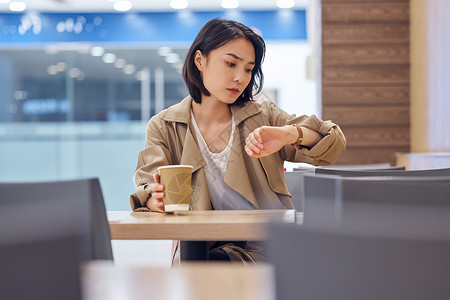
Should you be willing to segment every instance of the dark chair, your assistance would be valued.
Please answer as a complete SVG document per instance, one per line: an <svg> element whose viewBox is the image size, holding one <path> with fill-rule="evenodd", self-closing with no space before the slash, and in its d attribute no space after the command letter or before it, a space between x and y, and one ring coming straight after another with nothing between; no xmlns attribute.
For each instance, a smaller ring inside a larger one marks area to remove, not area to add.
<svg viewBox="0 0 450 300"><path fill-rule="evenodd" d="M316 174L321 174L336 175L346 177L374 176L427 176L450 176L450 168L443 168L441 169L437 169L415 170L393 169L387 170L342 170L320 169L321 170L316 169Z"/></svg>
<svg viewBox="0 0 450 300"><path fill-rule="evenodd" d="M319 175L311 176L305 175L305 199L304 226L323 229L335 229L347 232L357 232L396 236L416 236L433 238L446 236L450 238L450 186L450 177L440 177L436 176L420 177L345 177L326 175Z"/></svg>
<svg viewBox="0 0 450 300"><path fill-rule="evenodd" d="M337 166L323 167L319 167L315 169L315 174L319 174L340 175L341 173L345 173L356 172L354 173L363 172L383 172L385 173L393 171L398 171L405 170L405 166L389 166L383 167L381 166L377 167L373 165L359 165L352 168L353 167L341 167Z"/></svg>
<svg viewBox="0 0 450 300"><path fill-rule="evenodd" d="M450 270L449 266L450 258L450 240L434 239L392 238L313 230L290 224L274 224L270 226L269 257L275 268L276 294L276 299L290 300L295 299L320 299L373 300L406 299L410 300L421 299L450 299Z"/></svg>
<svg viewBox="0 0 450 300"><path fill-rule="evenodd" d="M344 165L340 165L320 166L316 168L323 169L327 169L348 170L384 170L392 168L392 167L390 163L378 163L374 164L364 164Z"/></svg>
<svg viewBox="0 0 450 300"><path fill-rule="evenodd" d="M81 299L80 278L79 265L85 261L100 259L112 260L112 252L109 229L102 193L98 179L72 180L48 182L0 183L0 242L0 299L65 299L76 300Z"/></svg>
<svg viewBox="0 0 450 300"><path fill-rule="evenodd" d="M72 235L48 237L41 239L38 233L32 228L29 230L37 236L32 241L24 242L5 243L5 241L0 242L0 299L16 300L29 299L36 299L40 300L49 299L57 299L78 300L82 299L80 275L80 258L79 256L80 238ZM8 230L17 233L14 228L10 228L6 229L2 226L2 230ZM27 217L21 214L20 218Z"/></svg>
<svg viewBox="0 0 450 300"><path fill-rule="evenodd" d="M285 172L285 177L286 183L288 190L291 195L291 199L293 203L294 207L297 211L303 211L303 200L304 186L304 182L303 178L305 174L313 174L315 169L303 169L301 170L295 170L291 172Z"/></svg>
<svg viewBox="0 0 450 300"><path fill-rule="evenodd" d="M109 228L100 184L97 178L46 182L0 183L0 228L10 228L2 231L0 240L8 239L14 242L27 242L37 237L44 239L48 237L74 235L81 237L83 245L80 256L82 260L113 259Z"/></svg>

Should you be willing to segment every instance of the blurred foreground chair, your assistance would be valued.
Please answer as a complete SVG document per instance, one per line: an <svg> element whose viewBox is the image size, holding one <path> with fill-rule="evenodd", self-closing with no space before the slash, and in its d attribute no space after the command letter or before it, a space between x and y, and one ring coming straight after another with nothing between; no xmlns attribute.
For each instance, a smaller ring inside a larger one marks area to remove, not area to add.
<svg viewBox="0 0 450 300"><path fill-rule="evenodd" d="M440 169L414 170L395 169L385 170L350 170L326 169L316 170L316 174L322 174L335 175L347 177L376 176L438 176L450 176L450 168L444 168Z"/></svg>
<svg viewBox="0 0 450 300"><path fill-rule="evenodd" d="M57 298L52 296L57 292L62 291L57 295L64 295L63 286L74 288L67 280L77 278L78 274L73 273L75 265L78 273L78 265L85 261L97 259L112 259L112 250L108 223L100 185L98 179L86 179L48 182L0 183L0 251L0 255L2 262L0 269L0 284L2 284L0 299L78 299L75 292L74 298L66 297ZM3 298L1 293L10 296Z"/></svg>
<svg viewBox="0 0 450 300"><path fill-rule="evenodd" d="M339 175L340 172L357 172L362 171L360 172L381 171L388 172L396 170L405 170L405 166L391 166L388 164L373 164L371 165L358 165L350 166L352 165L344 166L335 165L331 166L319 167L315 168L315 174L322 174Z"/></svg>
<svg viewBox="0 0 450 300"><path fill-rule="evenodd" d="M427 240L408 238L393 238L351 234L313 230L289 224L274 224L270 226L269 257L275 268L276 290L277 299L289 300L294 299L312 299L316 300L329 299L363 300L434 299L450 299L450 266L450 240L435 239Z"/></svg>
<svg viewBox="0 0 450 300"><path fill-rule="evenodd" d="M291 199L293 203L294 207L297 211L303 211L303 203L304 183L303 176L306 174L314 174L314 168L307 169L306 168L299 170L295 170L291 172L284 172L287 187L289 192L291 195Z"/></svg>
<svg viewBox="0 0 450 300"><path fill-rule="evenodd" d="M294 207L298 211L304 211L304 183L303 176L306 174L331 174L338 173L342 171L352 172L365 171L382 171L390 172L390 170L404 170L406 167L393 167L388 163L382 163L378 164L372 164L350 165L336 165L313 168L314 167L308 168L304 167L300 168L293 168L293 172L285 172L285 178L288 190L291 195L291 197Z"/></svg>
<svg viewBox="0 0 450 300"><path fill-rule="evenodd" d="M418 236L427 238L447 237L450 241L450 176L444 177L433 176L423 177L344 177L328 175L305 175L305 209L303 222L304 226L322 229L335 229L347 232L379 234L385 236Z"/></svg>

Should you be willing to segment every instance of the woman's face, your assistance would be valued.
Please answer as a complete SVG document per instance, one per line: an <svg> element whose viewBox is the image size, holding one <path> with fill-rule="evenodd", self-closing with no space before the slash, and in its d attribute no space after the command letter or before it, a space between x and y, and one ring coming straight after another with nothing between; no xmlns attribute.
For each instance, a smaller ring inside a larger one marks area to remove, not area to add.
<svg viewBox="0 0 450 300"><path fill-rule="evenodd" d="M251 42L243 38L239 38L230 41L219 48L212 50L207 57L203 56L199 50L195 53L195 63L200 72L204 85L210 93L212 98L228 104L234 103L243 92L248 85L252 77L252 71L255 65L255 53L254 48Z"/></svg>

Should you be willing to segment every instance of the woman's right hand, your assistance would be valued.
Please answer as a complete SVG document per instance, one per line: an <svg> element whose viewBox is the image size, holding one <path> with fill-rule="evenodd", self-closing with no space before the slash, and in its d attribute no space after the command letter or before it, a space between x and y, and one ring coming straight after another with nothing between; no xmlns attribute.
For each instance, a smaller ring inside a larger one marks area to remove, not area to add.
<svg viewBox="0 0 450 300"><path fill-rule="evenodd" d="M154 176L155 183L151 186L151 192L150 196L147 200L146 205L151 211L160 212L165 212L163 200L164 196L164 187L160 182L160 175L156 173Z"/></svg>

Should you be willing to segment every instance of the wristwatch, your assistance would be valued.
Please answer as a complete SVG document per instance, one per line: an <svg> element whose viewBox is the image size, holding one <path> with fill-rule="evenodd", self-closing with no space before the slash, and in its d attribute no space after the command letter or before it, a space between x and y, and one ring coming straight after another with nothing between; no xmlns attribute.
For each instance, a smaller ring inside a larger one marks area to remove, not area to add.
<svg viewBox="0 0 450 300"><path fill-rule="evenodd" d="M297 130L299 135L297 141L291 144L292 145L296 147L296 148L300 148L301 146L301 144L303 140L303 132L301 128L298 124L292 124L292 126L294 126Z"/></svg>

